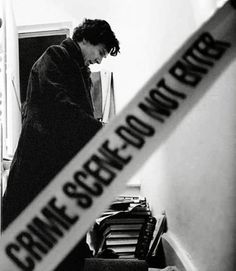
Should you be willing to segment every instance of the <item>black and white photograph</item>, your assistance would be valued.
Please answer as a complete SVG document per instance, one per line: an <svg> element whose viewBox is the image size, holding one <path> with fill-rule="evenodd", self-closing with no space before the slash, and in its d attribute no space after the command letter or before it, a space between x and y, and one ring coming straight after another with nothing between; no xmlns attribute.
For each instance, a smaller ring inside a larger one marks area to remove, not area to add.
<svg viewBox="0 0 236 271"><path fill-rule="evenodd" d="M236 102L236 0L228 0L39 0L0 0L0 271L234 271L236 267L236 209Z"/></svg>

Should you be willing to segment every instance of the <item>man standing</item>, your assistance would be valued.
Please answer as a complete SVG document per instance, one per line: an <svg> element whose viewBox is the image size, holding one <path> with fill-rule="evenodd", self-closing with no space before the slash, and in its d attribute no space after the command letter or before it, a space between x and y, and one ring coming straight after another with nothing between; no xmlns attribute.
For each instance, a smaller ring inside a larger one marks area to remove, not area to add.
<svg viewBox="0 0 236 271"><path fill-rule="evenodd" d="M22 117L23 121L21 134L15 154L11 165L6 192L3 199L2 231L10 224L53 178L96 133L103 125L93 117L93 105L90 93L91 83L89 65L96 63L100 64L103 58L109 55L116 56L120 50L119 42L107 21L85 19L83 23L74 29L72 39L68 38L59 45L50 46L35 63L31 70L28 83L26 102L22 105ZM83 240L75 250L76 254L71 253L71 260L66 259L59 270L79 270L80 259L89 256L90 252Z"/></svg>

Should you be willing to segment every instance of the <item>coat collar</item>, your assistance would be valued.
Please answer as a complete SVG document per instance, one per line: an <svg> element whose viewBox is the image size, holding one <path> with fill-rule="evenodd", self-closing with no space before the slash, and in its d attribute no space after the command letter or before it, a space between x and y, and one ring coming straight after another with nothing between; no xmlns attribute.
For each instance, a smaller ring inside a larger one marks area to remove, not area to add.
<svg viewBox="0 0 236 271"><path fill-rule="evenodd" d="M80 67L81 68L85 67L85 65L81 50L78 44L70 38L68 38L63 41L62 40L61 46L65 48L73 59L77 61Z"/></svg>

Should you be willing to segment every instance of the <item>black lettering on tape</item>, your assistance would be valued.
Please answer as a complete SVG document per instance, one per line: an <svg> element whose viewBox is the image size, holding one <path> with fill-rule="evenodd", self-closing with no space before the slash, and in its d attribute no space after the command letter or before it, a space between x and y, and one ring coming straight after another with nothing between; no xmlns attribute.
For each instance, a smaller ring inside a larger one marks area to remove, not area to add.
<svg viewBox="0 0 236 271"><path fill-rule="evenodd" d="M159 122L163 123L165 122L165 118L170 116L172 112L170 111L178 108L179 104L178 100L175 99L177 98L182 99L186 99L186 94L185 94L173 89L167 85L164 78L163 78L156 84L157 88L158 89L151 89L149 92L149 96L144 98L144 102L139 103L139 107L143 112Z"/></svg>
<svg viewBox="0 0 236 271"><path fill-rule="evenodd" d="M27 251L28 251L31 256L35 259L39 261L42 259L41 253L46 254L48 251L48 249L39 242L29 233L25 231L22 231L16 238L16 239L21 246Z"/></svg>
<svg viewBox="0 0 236 271"><path fill-rule="evenodd" d="M176 62L169 71L172 76L181 82L194 87L201 81L202 77L202 75L201 75L196 72L195 71L192 65L190 65L180 60Z"/></svg>
<svg viewBox="0 0 236 271"><path fill-rule="evenodd" d="M61 218L67 223L70 225L73 225L78 219L79 218L78 215L74 215L73 217L66 212L66 206L64 205L60 207L56 205L56 199L55 197L51 199L48 205L49 205L52 210Z"/></svg>
<svg viewBox="0 0 236 271"><path fill-rule="evenodd" d="M10 243L6 248L6 253L9 258L14 262L14 264L22 270L25 271L31 271L34 269L35 265L35 263L32 257L28 256L28 255L23 258L19 255L18 255L21 249L20 246L14 243Z"/></svg>
<svg viewBox="0 0 236 271"><path fill-rule="evenodd" d="M223 41L216 40L212 37L210 33L205 32L199 37L193 45L193 47L197 49L200 53L206 57L213 58L211 59L217 60L221 58L224 53L225 53L226 49L230 47L230 43Z"/></svg>
<svg viewBox="0 0 236 271"><path fill-rule="evenodd" d="M208 72L208 67L206 67L202 65L201 66L197 63L196 62L195 60L188 55L184 54L183 57L184 63L186 63L193 73L194 72L198 73L205 74Z"/></svg>
<svg viewBox="0 0 236 271"><path fill-rule="evenodd" d="M44 236L44 234L32 224L28 224L27 227L28 231L30 232L37 237L40 241L50 249L53 247L53 242L50 241L47 237L48 236Z"/></svg>
<svg viewBox="0 0 236 271"><path fill-rule="evenodd" d="M143 102L139 104L139 108L148 115L161 122L164 122L165 120L164 116L165 117L169 117L172 111L167 108L164 108L160 102L153 100L152 94L152 96L146 97L145 98L145 102Z"/></svg>
<svg viewBox="0 0 236 271"><path fill-rule="evenodd" d="M127 127L122 125L123 126L119 126L115 131L115 132L119 137L125 141L125 143L133 146L139 149L143 146L145 142L143 138L144 137L142 137L136 133L134 131L131 127Z"/></svg>
<svg viewBox="0 0 236 271"><path fill-rule="evenodd" d="M182 60L178 60L169 70L170 74L179 81L185 84L189 85L193 87L197 86L202 79L204 74L208 72L209 67L203 65L213 66L215 61L221 58L224 53L225 53L226 49L230 47L230 43L223 41L216 40L208 33L203 33L183 55Z"/></svg>
<svg viewBox="0 0 236 271"><path fill-rule="evenodd" d="M57 215L51 210L47 207L44 207L41 212L44 216L44 218L34 217L32 221L32 224L40 230L44 235L45 236L47 236L47 239L54 244L57 243L59 237L61 237L64 235L63 230L67 230L69 229L69 225L61 218Z"/></svg>
<svg viewBox="0 0 236 271"><path fill-rule="evenodd" d="M90 193L90 194L94 196L98 196L102 194L103 192L103 188L101 184L93 181L92 187L91 185L89 185L87 177L88 176L85 172L81 171L76 171L74 175L74 179L76 184L81 187L86 191ZM84 181L85 179L85 183Z"/></svg>
<svg viewBox="0 0 236 271"><path fill-rule="evenodd" d="M78 220L78 216L70 216L66 211L66 206L60 206L56 205L56 199L54 196L48 203L41 211L43 218L38 217L34 217L31 222L27 225L26 230L20 232L16 237L16 243L9 244L6 248L6 253L11 260L20 268L25 271L33 270L35 266L35 261L41 261L44 255L48 253L50 249L52 249L54 245L58 241L58 237L62 237L64 235L63 230L69 230L70 226L74 224ZM28 253L25 257L20 256L20 252L24 251Z"/></svg>
<svg viewBox="0 0 236 271"><path fill-rule="evenodd" d="M107 140L102 144L101 148L99 148L99 152L103 154L103 155L110 156L119 161L120 163L125 164L129 163L132 158L131 154L125 157L121 155L122 150L126 149L127 145L125 144L118 148L117 147L112 149L111 150L110 142L111 141Z"/></svg>
<svg viewBox="0 0 236 271"><path fill-rule="evenodd" d="M165 95L158 90L156 89L151 89L149 93L151 100L155 102L159 107L164 109L167 110L162 112L166 112L163 114L169 116L171 114L170 111L170 110L177 109L179 105L179 103L175 100Z"/></svg>
<svg viewBox="0 0 236 271"><path fill-rule="evenodd" d="M190 64L197 67L196 71L198 71L202 73L207 73L208 71L208 69L206 68L212 67L214 64L214 62L208 59L204 59L199 53L197 49L196 50L193 46L189 48L183 56L184 61L185 61ZM205 67L206 66L208 67Z"/></svg>
<svg viewBox="0 0 236 271"><path fill-rule="evenodd" d="M142 135L149 136L153 136L155 132L155 129L151 126L149 124L145 123L141 120L135 116L131 115L129 115L126 117L126 121L127 123L133 130Z"/></svg>
<svg viewBox="0 0 236 271"><path fill-rule="evenodd" d="M167 93L165 94L171 94L171 96L173 96L177 98L186 99L186 97L187 97L185 93L181 93L180 91L175 90L166 84L166 81L163 77L157 84L156 86L159 91L163 91Z"/></svg>
<svg viewBox="0 0 236 271"><path fill-rule="evenodd" d="M78 206L82 207L84 209L89 208L92 204L92 199L89 195L82 192L78 191L78 186L75 184L71 182L68 182L63 185L63 191L67 197L68 196L70 198L75 199Z"/></svg>
<svg viewBox="0 0 236 271"><path fill-rule="evenodd" d="M80 189L82 188L85 192L87 192L92 196L99 196L103 193L103 188L101 184L109 185L112 180L117 176L114 170L122 170L125 164L126 164L130 161L132 157L130 155L125 157L121 155L121 151L126 148L126 145L122 145L121 147L112 149L109 145L109 141L107 139L98 150L100 155L94 153L89 160L85 163L83 167L86 171L75 171L73 178L74 182L68 182L63 186L63 190L65 194L69 197L77 200L77 204L83 208L87 208L91 206L92 202L92 198L88 194L84 194ZM136 129L141 129L141 124L143 130L140 132L147 134L153 133L150 127L146 124L136 119ZM130 119L131 127L134 123ZM94 179L90 178L93 177Z"/></svg>
<svg viewBox="0 0 236 271"><path fill-rule="evenodd" d="M111 182L116 176L116 174L112 169L120 170L123 168L123 164L119 163L118 161L107 156L105 157L100 157L96 154L95 154L91 156L91 157L83 166L86 171L98 181L104 184L105 185L109 185Z"/></svg>
<svg viewBox="0 0 236 271"><path fill-rule="evenodd" d="M194 61L198 63L198 64L205 65L211 67L215 64L214 63L213 61L203 57L199 52L194 46L191 46L186 52L183 56L183 59L187 61L187 60L191 62L191 61L193 62Z"/></svg>
<svg viewBox="0 0 236 271"><path fill-rule="evenodd" d="M139 149L142 148L145 143L144 136L150 136L154 135L155 131L153 127L146 123L144 123L144 121L133 115L128 115L126 118L126 122L127 126L122 125L118 127L115 131L115 132L121 139L125 141L125 148L127 144L131 145Z"/></svg>

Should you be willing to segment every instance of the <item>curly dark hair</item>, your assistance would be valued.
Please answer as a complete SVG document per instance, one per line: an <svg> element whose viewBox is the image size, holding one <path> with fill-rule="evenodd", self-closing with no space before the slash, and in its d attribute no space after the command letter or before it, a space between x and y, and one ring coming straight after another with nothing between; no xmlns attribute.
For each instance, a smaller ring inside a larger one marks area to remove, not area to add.
<svg viewBox="0 0 236 271"><path fill-rule="evenodd" d="M85 19L82 24L77 27L74 28L72 39L75 41L79 42L83 40L84 39L88 41L92 44L95 45L100 44L104 44L107 51L110 55L115 56L120 52L120 49L119 42L116 37L110 26L105 20L95 19L93 20L89 19Z"/></svg>

